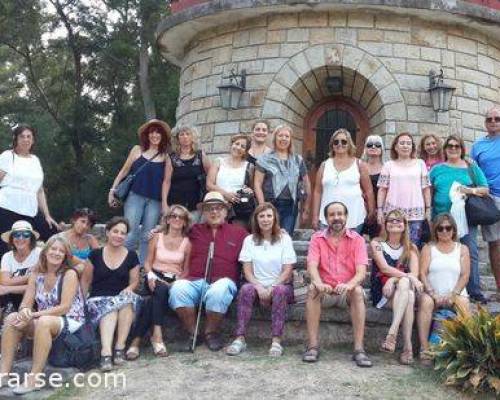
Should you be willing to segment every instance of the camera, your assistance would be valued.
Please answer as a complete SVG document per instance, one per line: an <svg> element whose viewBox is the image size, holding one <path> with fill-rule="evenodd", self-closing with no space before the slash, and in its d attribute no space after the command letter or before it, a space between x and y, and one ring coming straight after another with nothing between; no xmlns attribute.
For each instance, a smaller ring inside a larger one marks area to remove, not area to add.
<svg viewBox="0 0 500 400"><path fill-rule="evenodd" d="M237 194L240 200L240 203L248 203L253 196L253 195L254 194L243 191L243 189L241 189L237 191Z"/></svg>
<svg viewBox="0 0 500 400"><path fill-rule="evenodd" d="M171 272L165 272L161 273L162 278L165 282L170 283L174 282L176 279L176 274L175 274Z"/></svg>

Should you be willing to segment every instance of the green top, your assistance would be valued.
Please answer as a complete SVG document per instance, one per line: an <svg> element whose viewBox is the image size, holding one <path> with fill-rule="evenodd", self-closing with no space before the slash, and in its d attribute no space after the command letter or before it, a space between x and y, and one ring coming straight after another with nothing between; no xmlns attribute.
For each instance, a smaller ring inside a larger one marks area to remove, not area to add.
<svg viewBox="0 0 500 400"><path fill-rule="evenodd" d="M452 204L449 195L450 188L455 181L462 185L471 186L487 187L488 185L484 174L477 164L472 164L472 169L474 177L474 186L468 172L468 168L458 167L454 167L444 163L432 167L429 175L433 190L433 207L432 212L433 218L437 215L444 212L449 212Z"/></svg>

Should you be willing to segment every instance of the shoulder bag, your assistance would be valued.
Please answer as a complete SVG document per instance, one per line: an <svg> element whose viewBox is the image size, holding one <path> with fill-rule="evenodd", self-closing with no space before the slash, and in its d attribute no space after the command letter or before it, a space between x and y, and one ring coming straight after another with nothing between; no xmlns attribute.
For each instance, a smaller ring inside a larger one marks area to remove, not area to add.
<svg viewBox="0 0 500 400"><path fill-rule="evenodd" d="M100 344L99 337L94 326L90 321L86 300L82 293L84 308L85 321L81 327L74 333L69 333L67 326L68 325L67 318L63 315L64 325L62 330L59 335L53 342L48 361L53 367L66 368L73 367L85 371L97 366L100 358ZM64 277L64 273L58 284L58 292L59 304L61 300L62 286ZM78 290L82 291L79 284Z"/></svg>
<svg viewBox="0 0 500 400"><path fill-rule="evenodd" d="M153 159L157 157L161 152L158 152L150 159L145 162L142 166L137 169L134 174L130 173L117 185L113 193L114 197L119 201L123 203L126 199L129 193L135 178L139 173L141 171L145 168L146 165L153 161Z"/></svg>
<svg viewBox="0 0 500 400"><path fill-rule="evenodd" d="M471 195L468 195L465 204L465 208L468 224L472 226L480 225L482 226L494 224L500 220L500 211L496 206L495 202L492 197L488 195L483 197ZM468 173L473 183L471 187L477 187L476 183L475 174L471 163L468 162Z"/></svg>

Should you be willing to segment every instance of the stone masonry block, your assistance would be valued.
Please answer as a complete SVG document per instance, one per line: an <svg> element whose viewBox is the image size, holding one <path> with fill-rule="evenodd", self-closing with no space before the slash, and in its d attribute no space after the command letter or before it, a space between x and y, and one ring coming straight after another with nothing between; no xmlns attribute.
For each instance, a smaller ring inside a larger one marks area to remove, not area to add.
<svg viewBox="0 0 500 400"><path fill-rule="evenodd" d="M203 97L207 96L207 83L206 79L197 79L199 80L194 80L192 83L192 97L195 98Z"/></svg>
<svg viewBox="0 0 500 400"><path fill-rule="evenodd" d="M316 78L314 74L310 74L303 78L302 80L304 84L307 88L316 102L320 101L322 97L321 89L319 87Z"/></svg>
<svg viewBox="0 0 500 400"><path fill-rule="evenodd" d="M359 65L357 71L366 78L368 79L379 69L382 64L376 58L369 56L365 56Z"/></svg>
<svg viewBox="0 0 500 400"><path fill-rule="evenodd" d="M403 58L407 58L420 59L420 47L411 45L403 44L394 44L393 47L393 53L399 57Z"/></svg>
<svg viewBox="0 0 500 400"><path fill-rule="evenodd" d="M457 106L456 105L457 110L462 111L477 113L479 112L479 104L478 100L468 99L470 98L461 97L457 96L456 98Z"/></svg>
<svg viewBox="0 0 500 400"><path fill-rule="evenodd" d="M256 75L251 75L247 76L247 90L262 90L268 87L271 83L273 79L273 75L271 74L260 74Z"/></svg>
<svg viewBox="0 0 500 400"><path fill-rule="evenodd" d="M258 47L258 58L261 59L271 58L275 57L279 57L280 51L280 44L266 44Z"/></svg>
<svg viewBox="0 0 500 400"><path fill-rule="evenodd" d="M457 67L456 70L456 79L465 81L487 87L491 86L490 85L490 76L484 73L477 71L472 70L467 68Z"/></svg>
<svg viewBox="0 0 500 400"><path fill-rule="evenodd" d="M299 78L294 70L289 67L291 66L286 65L285 64L276 77L276 81L283 85L284 87L288 88L292 88L293 86Z"/></svg>
<svg viewBox="0 0 500 400"><path fill-rule="evenodd" d="M462 112L462 123L463 127L468 128L480 129L484 129L484 116L480 114L469 113L467 112Z"/></svg>
<svg viewBox="0 0 500 400"><path fill-rule="evenodd" d="M298 26L298 14L294 13L290 14L281 14L273 15L269 16L268 21L268 27L270 30L277 29L289 28L293 28Z"/></svg>
<svg viewBox="0 0 500 400"><path fill-rule="evenodd" d="M450 51L444 50L442 50L442 63L443 67L448 67L453 68L455 65L455 53Z"/></svg>
<svg viewBox="0 0 500 400"><path fill-rule="evenodd" d="M398 102L400 103L396 103L388 105L383 107L388 118L395 120L405 120L407 117L407 110L405 104L402 102Z"/></svg>
<svg viewBox="0 0 500 400"><path fill-rule="evenodd" d="M386 43L364 42L360 42L358 45L359 47L374 56L385 56L390 57L393 55L392 46L391 44Z"/></svg>
<svg viewBox="0 0 500 400"><path fill-rule="evenodd" d="M250 45L261 44L266 43L267 37L267 32L266 28L257 28L249 31L249 43Z"/></svg>
<svg viewBox="0 0 500 400"><path fill-rule="evenodd" d="M310 31L309 42L310 40L311 45L313 45L325 43L331 43L335 41L335 38L334 33L335 35L334 29L330 27L325 27L323 28L311 28Z"/></svg>
<svg viewBox="0 0 500 400"><path fill-rule="evenodd" d="M438 62L440 63L441 61L441 50L439 49L432 48L426 47L422 47L421 50L421 56L422 60Z"/></svg>
<svg viewBox="0 0 500 400"><path fill-rule="evenodd" d="M469 68L477 69L478 63L478 57L467 54L461 53L456 53L455 56L455 63L457 66L461 66Z"/></svg>
<svg viewBox="0 0 500 400"><path fill-rule="evenodd" d="M422 93L418 92L406 91L402 91L402 94L406 104L409 105L420 105L420 100L421 96L419 95Z"/></svg>
<svg viewBox="0 0 500 400"><path fill-rule="evenodd" d="M376 25L375 23L376 28L383 29L401 31L410 31L411 24L409 17L404 17L387 14L377 15L376 20Z"/></svg>
<svg viewBox="0 0 500 400"><path fill-rule="evenodd" d="M308 63L307 59L304 53L299 53L291 59L290 64L290 65L295 72L296 72L299 77L303 77L304 76L310 72L310 67Z"/></svg>
<svg viewBox="0 0 500 400"><path fill-rule="evenodd" d="M407 71L409 74L422 75L428 76L430 70L439 71L440 67L440 64L427 61L412 60L408 60L407 65Z"/></svg>
<svg viewBox="0 0 500 400"><path fill-rule="evenodd" d="M240 125L239 121L234 121L230 122L224 122L216 123L214 127L214 135L216 136L229 135L233 135L239 132L239 125Z"/></svg>
<svg viewBox="0 0 500 400"><path fill-rule="evenodd" d="M326 65L331 66L338 66L342 64L344 46L340 45L335 45L333 46L326 46L324 47L325 51L325 59Z"/></svg>
<svg viewBox="0 0 500 400"><path fill-rule="evenodd" d="M379 59L384 65L391 73L402 73L406 72L406 65L407 63L406 59L401 58L385 57L379 57Z"/></svg>
<svg viewBox="0 0 500 400"><path fill-rule="evenodd" d="M302 51L308 47L308 43L282 43L280 47L280 56L283 57L292 57L296 54Z"/></svg>
<svg viewBox="0 0 500 400"><path fill-rule="evenodd" d="M378 92L378 95L383 103L385 104L389 104L397 102L404 102L404 99L403 99L399 89L399 86L394 82L384 88Z"/></svg>
<svg viewBox="0 0 500 400"><path fill-rule="evenodd" d="M394 80L390 74L382 65L370 79L370 83L372 84L379 90L387 86L394 81Z"/></svg>
<svg viewBox="0 0 500 400"><path fill-rule="evenodd" d="M267 43L279 43L277 44L284 42L286 39L286 30L271 30L267 32Z"/></svg>
<svg viewBox="0 0 500 400"><path fill-rule="evenodd" d="M233 36L233 45L235 48L247 46L249 45L249 40L250 34L248 30L242 30L244 31L239 31L234 33Z"/></svg>
<svg viewBox="0 0 500 400"><path fill-rule="evenodd" d="M212 151L212 153L219 153L228 152L230 148L230 143L231 135L227 135L223 136L215 136L213 140Z"/></svg>
<svg viewBox="0 0 500 400"><path fill-rule="evenodd" d="M289 94L290 90L279 83L275 81L273 81L269 87L268 91L267 92L267 98L273 100L280 102L284 102L286 98Z"/></svg>
<svg viewBox="0 0 500 400"><path fill-rule="evenodd" d="M481 55L479 55L478 58L478 69L483 72L493 75L495 72L495 62L492 58Z"/></svg>
<svg viewBox="0 0 500 400"><path fill-rule="evenodd" d="M325 65L325 53L324 46L320 45L312 47L311 47L306 50L305 54L308 60L309 64L313 70L320 67Z"/></svg>
<svg viewBox="0 0 500 400"><path fill-rule="evenodd" d="M356 45L357 41L357 30L350 28L336 28L335 31L335 38L336 42L345 44Z"/></svg>
<svg viewBox="0 0 500 400"><path fill-rule="evenodd" d="M309 39L309 29L305 28L295 28L287 30L287 42L307 42Z"/></svg>
<svg viewBox="0 0 500 400"><path fill-rule="evenodd" d="M435 114L434 110L430 107L418 106L408 106L408 120L415 122L426 122L431 123L435 122Z"/></svg>
<svg viewBox="0 0 500 400"><path fill-rule="evenodd" d="M330 12L329 15L329 26L336 27L343 27L347 26L347 14L340 12Z"/></svg>
<svg viewBox="0 0 500 400"><path fill-rule="evenodd" d="M448 38L448 49L460 52L467 53L475 55L477 54L477 42L472 40L461 37L450 35Z"/></svg>
<svg viewBox="0 0 500 400"><path fill-rule="evenodd" d="M299 17L299 27L320 27L327 26L329 18L327 13L321 12L323 13L315 12L302 12Z"/></svg>
<svg viewBox="0 0 500 400"><path fill-rule="evenodd" d="M287 62L288 58L273 58L271 59L264 60L263 74L264 73L275 73L279 71L283 65Z"/></svg>
<svg viewBox="0 0 500 400"><path fill-rule="evenodd" d="M447 33L443 31L437 30L432 27L423 27L413 26L411 32L411 44L421 46L437 48L447 48Z"/></svg>
<svg viewBox="0 0 500 400"><path fill-rule="evenodd" d="M479 88L479 96L480 98L489 100L495 102L500 102L500 93L498 90L494 90L490 88L480 87Z"/></svg>
<svg viewBox="0 0 500 400"><path fill-rule="evenodd" d="M476 99L479 97L478 86L473 84L468 83L464 83L463 86L463 95L470 98L474 98Z"/></svg>
<svg viewBox="0 0 500 400"><path fill-rule="evenodd" d="M364 52L363 52L357 48L349 46L345 46L343 52L343 67L348 68L352 70L356 70L364 56Z"/></svg>
<svg viewBox="0 0 500 400"><path fill-rule="evenodd" d="M263 27L267 26L267 19L259 16L260 17L257 17L249 18L239 22L239 29L243 30L244 29L249 29L257 27Z"/></svg>
<svg viewBox="0 0 500 400"><path fill-rule="evenodd" d="M254 60L257 58L258 50L258 46L254 46L250 47L245 47L234 49L232 57L232 61L234 62L238 62L250 60Z"/></svg>
<svg viewBox="0 0 500 400"><path fill-rule="evenodd" d="M403 74L394 74L395 79L397 80L399 84L401 89L405 90L418 91L427 91L429 87L429 78L426 76L415 75Z"/></svg>
<svg viewBox="0 0 500 400"><path fill-rule="evenodd" d="M382 42L384 39L384 31L380 30L370 29L358 29L357 33L359 42L360 41L367 41Z"/></svg>
<svg viewBox="0 0 500 400"><path fill-rule="evenodd" d="M384 41L388 43L400 43L409 44L411 40L411 37L409 32L392 31L385 31L384 37Z"/></svg>
<svg viewBox="0 0 500 400"><path fill-rule="evenodd" d="M375 17L374 14L370 14L365 12L361 13L349 13L348 16L347 23L349 27L362 28L373 28L374 26Z"/></svg>

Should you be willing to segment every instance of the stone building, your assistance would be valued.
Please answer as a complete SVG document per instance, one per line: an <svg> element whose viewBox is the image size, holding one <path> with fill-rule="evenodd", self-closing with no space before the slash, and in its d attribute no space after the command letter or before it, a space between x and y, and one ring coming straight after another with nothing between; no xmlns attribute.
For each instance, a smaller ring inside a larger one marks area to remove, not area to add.
<svg viewBox="0 0 500 400"><path fill-rule="evenodd" d="M442 136L452 133L461 135L469 143L484 133L484 111L500 100L500 0L348 0L214 0L172 0L172 15L161 22L157 30L158 43L164 56L181 68L179 105L177 111L178 122L196 125L200 130L204 149L211 154L228 152L229 137L238 132L249 132L254 119L263 118L271 120L272 124L287 123L294 129L295 146L313 168L322 160L329 135L338 127L349 127L358 146L362 147L366 134L381 134L388 145L395 134L405 130L417 135L433 131ZM247 85L238 110L221 109L218 87L231 69L247 69ZM444 71L445 83L456 87L449 112L434 112L429 92L429 70ZM337 77L336 85L326 85L329 77Z"/></svg>

